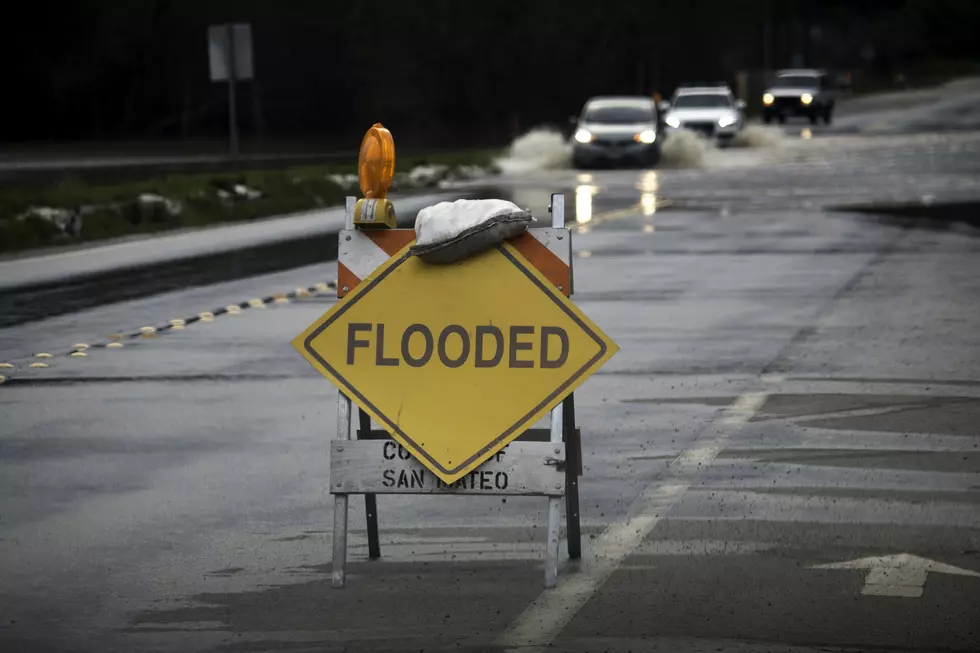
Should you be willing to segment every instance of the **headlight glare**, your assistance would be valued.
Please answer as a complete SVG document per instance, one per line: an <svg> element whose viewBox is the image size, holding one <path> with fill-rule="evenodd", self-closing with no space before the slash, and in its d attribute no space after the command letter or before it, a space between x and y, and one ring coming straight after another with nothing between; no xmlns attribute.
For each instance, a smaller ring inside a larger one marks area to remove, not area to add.
<svg viewBox="0 0 980 653"><path fill-rule="evenodd" d="M647 144L651 144L655 142L656 138L656 132L653 130L645 130L633 136L637 142Z"/></svg>
<svg viewBox="0 0 980 653"><path fill-rule="evenodd" d="M591 142L593 139L593 135L587 130L583 128L579 128L575 133L574 137L577 142L585 144Z"/></svg>
<svg viewBox="0 0 980 653"><path fill-rule="evenodd" d="M665 123L669 126L673 128L679 128L681 124L679 118L673 116L669 116L665 119Z"/></svg>
<svg viewBox="0 0 980 653"><path fill-rule="evenodd" d="M774 97L771 93L765 93L763 96L763 101L764 105L768 106L773 104L775 98Z"/></svg>

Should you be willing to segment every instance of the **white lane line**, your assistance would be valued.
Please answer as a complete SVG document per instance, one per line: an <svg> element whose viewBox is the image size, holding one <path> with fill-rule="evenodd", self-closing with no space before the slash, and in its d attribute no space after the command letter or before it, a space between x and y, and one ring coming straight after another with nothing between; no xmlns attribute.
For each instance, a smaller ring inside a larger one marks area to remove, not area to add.
<svg viewBox="0 0 980 653"><path fill-rule="evenodd" d="M560 579L556 588L543 591L529 607L514 620L498 640L498 645L524 653L544 650L609 577L641 543L701 473L725 447L730 439L756 412L766 400L768 393L754 392L739 396L701 439L699 446L684 452L671 461L665 475L646 488L630 507L624 519L610 524L584 556L577 571Z"/></svg>

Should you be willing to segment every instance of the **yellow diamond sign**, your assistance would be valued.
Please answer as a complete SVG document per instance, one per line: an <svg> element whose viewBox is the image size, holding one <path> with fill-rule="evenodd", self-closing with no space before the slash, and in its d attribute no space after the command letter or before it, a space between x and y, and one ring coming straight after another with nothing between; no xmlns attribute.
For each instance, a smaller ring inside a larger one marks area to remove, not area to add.
<svg viewBox="0 0 980 653"><path fill-rule="evenodd" d="M539 420L611 357L619 348L515 249L507 244L451 265L430 265L407 255L408 246L386 262L292 342L294 348L442 480L450 484L470 472Z"/></svg>

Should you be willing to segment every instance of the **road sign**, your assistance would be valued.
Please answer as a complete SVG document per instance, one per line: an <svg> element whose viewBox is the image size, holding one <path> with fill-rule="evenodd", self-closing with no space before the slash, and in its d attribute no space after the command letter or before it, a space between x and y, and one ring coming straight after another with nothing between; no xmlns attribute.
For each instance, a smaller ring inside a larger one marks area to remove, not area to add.
<svg viewBox="0 0 980 653"><path fill-rule="evenodd" d="M208 46L210 75L212 81L238 81L252 79L254 75L253 62L251 24L231 24L213 25L208 28Z"/></svg>
<svg viewBox="0 0 980 653"><path fill-rule="evenodd" d="M292 342L302 355L389 432L412 455L448 485L471 472L554 408L617 351L618 347L511 245L507 243L452 265L430 265L407 255L408 245L363 280L361 284Z"/></svg>
<svg viewBox="0 0 980 653"><path fill-rule="evenodd" d="M252 47L251 24L239 24L212 25L208 29L208 46L210 73L212 81L227 81L228 87L229 125L229 151L232 157L239 155L239 139L237 117L236 85L239 80L250 80L254 77Z"/></svg>
<svg viewBox="0 0 980 653"><path fill-rule="evenodd" d="M565 474L560 464L566 462L565 443L535 442L514 442L497 452L478 468L466 474L454 483L447 484L418 462L403 445L390 440L335 441L331 443L330 476L332 493L365 494L421 494L561 496L565 490Z"/></svg>

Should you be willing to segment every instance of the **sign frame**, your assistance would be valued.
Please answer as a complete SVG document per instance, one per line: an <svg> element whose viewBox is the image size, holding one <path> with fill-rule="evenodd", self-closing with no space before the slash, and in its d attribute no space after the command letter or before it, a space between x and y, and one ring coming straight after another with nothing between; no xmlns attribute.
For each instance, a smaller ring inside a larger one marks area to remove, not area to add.
<svg viewBox="0 0 980 653"><path fill-rule="evenodd" d="M560 483L560 494L533 492L530 496L548 496L548 516L544 562L544 588L554 588L557 584L559 553L559 535L563 499L567 499L569 556L574 559L581 557L578 487L577 477L581 470L581 444L575 424L573 395L569 394L550 411L550 425L547 431L547 444L567 456L568 460L555 458L555 471L565 473L565 484ZM349 517L349 495L354 492L334 492L332 569L332 587L343 588L346 584L347 540ZM337 439L330 444L334 448L354 445L351 429L354 402L343 390L338 390ZM381 557L378 543L376 491L365 491L370 558ZM552 229L565 229L565 206L563 193L552 194L549 209L552 216ZM349 195L346 199L345 229L352 229L356 198ZM360 424L359 434L372 435L369 415L359 408ZM538 465L542 463L539 454L533 454ZM491 496L499 492L480 492Z"/></svg>

